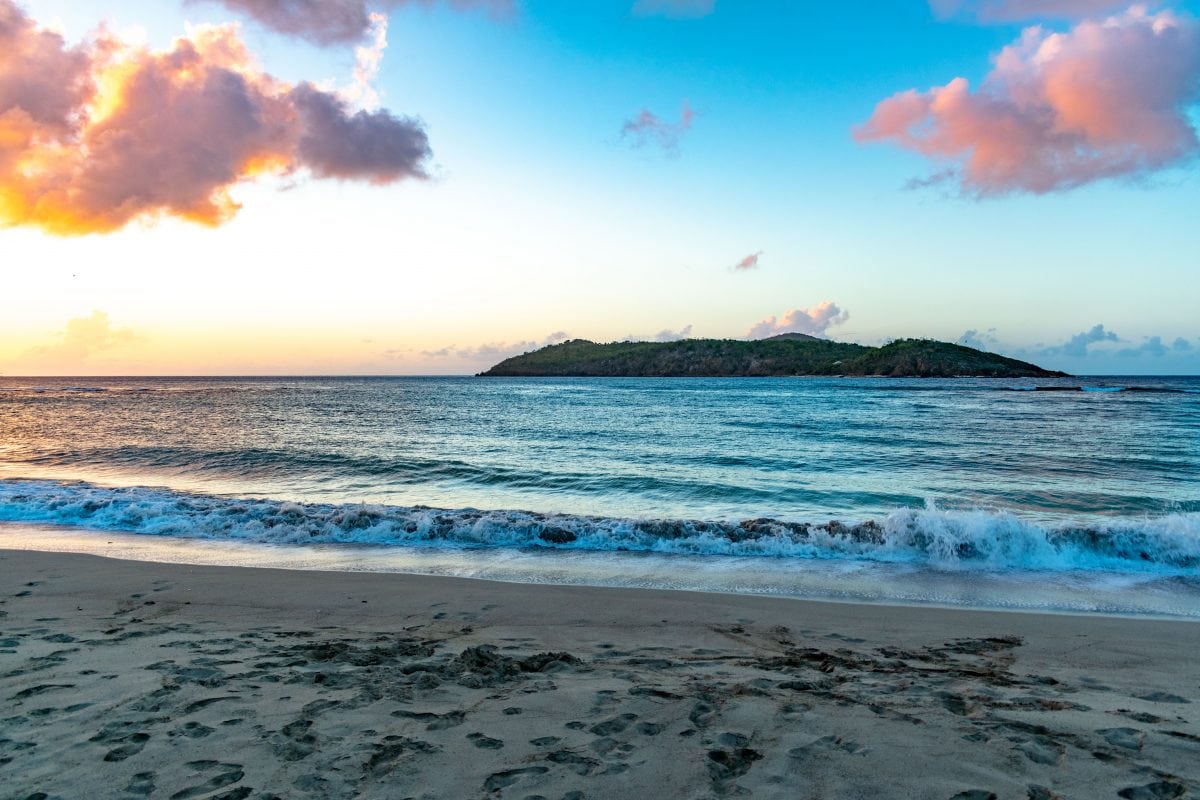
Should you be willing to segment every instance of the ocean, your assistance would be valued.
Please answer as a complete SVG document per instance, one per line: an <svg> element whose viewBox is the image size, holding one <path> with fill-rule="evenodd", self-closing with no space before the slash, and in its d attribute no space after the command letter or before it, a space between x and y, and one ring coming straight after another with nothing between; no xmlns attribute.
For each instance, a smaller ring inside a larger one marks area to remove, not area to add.
<svg viewBox="0 0 1200 800"><path fill-rule="evenodd" d="M771 378L767 379L199 378L0 378L0 544L161 560L317 569L417 572L518 581L689 589L866 602L1200 618L1200 378L928 379Z"/></svg>

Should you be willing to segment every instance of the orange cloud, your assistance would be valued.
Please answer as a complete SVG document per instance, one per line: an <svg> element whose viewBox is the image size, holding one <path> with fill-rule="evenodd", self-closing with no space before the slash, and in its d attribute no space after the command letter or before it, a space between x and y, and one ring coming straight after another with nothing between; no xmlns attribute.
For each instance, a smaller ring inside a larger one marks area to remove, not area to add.
<svg viewBox="0 0 1200 800"><path fill-rule="evenodd" d="M1108 19L1083 21L1064 34L1031 27L995 57L993 68L976 92L961 77L924 92L905 90L879 103L868 121L853 132L860 142L889 140L953 167L937 174L939 179L957 177L966 193L982 196L1021 191L1041 193L1072 188L1103 178L1144 174L1182 161L1200 151L1200 143L1188 117L1188 110L1200 97L1200 31L1193 20L1164 11L1152 14L1138 5Z"/></svg>
<svg viewBox="0 0 1200 800"><path fill-rule="evenodd" d="M383 112L352 111L341 97L306 84L290 85L258 70L232 26L199 26L161 52L130 45L101 29L92 40L69 48L58 34L40 29L9 0L0 0L0 226L28 225L65 235L113 231L136 219L170 215L213 226L228 220L239 208L228 192L237 183L264 173L309 172L316 176L387 183L407 177L425 178L423 164L431 153L421 124Z"/></svg>
<svg viewBox="0 0 1200 800"><path fill-rule="evenodd" d="M136 342L139 337L130 329L114 327L105 311L94 310L89 316L72 318L50 343L29 349L4 366L19 372L31 368L39 372L51 371L67 374L87 367L95 357L112 350L118 350Z"/></svg>

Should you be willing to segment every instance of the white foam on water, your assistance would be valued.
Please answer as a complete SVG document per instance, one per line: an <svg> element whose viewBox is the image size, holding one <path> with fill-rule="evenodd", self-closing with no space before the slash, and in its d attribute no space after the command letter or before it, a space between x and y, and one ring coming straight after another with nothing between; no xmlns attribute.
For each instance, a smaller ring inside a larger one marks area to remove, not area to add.
<svg viewBox="0 0 1200 800"><path fill-rule="evenodd" d="M807 522L760 518L735 522L676 519L648 519L500 511L357 504L306 504L271 499L229 498L156 488L112 488L86 483L43 480L0 480L0 521L66 525L90 530L258 544L360 544L398 547L529 548L558 551L631 552L804 560L847 560L919 565L944 570L1106 571L1194 576L1200 567L1200 513L1041 525L1004 511L940 509L934 506L898 509L878 520Z"/></svg>

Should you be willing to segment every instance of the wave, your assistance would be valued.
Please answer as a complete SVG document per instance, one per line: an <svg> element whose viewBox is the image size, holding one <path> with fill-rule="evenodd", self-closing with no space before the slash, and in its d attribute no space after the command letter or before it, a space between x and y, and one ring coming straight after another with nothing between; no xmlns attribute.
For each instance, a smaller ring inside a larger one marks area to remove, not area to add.
<svg viewBox="0 0 1200 800"><path fill-rule="evenodd" d="M459 459L408 455L355 455L299 449L237 448L211 450L182 446L126 445L117 447L65 448L6 454L11 462L42 468L82 467L146 469L241 478L294 478L297 474L315 478L359 476L372 480L385 480L389 486L423 486L436 481L482 487L589 495L672 498L694 497L766 504L794 499L797 490L769 482L749 487L732 481L691 479L629 471L601 473L594 469L556 471L531 465L516 467L493 464L478 464ZM902 495L888 495L830 490L805 490L808 500L832 504L851 502L904 503L920 499ZM704 466L737 466L738 457L685 455L679 461ZM762 460L760 469L786 469L791 462Z"/></svg>
<svg viewBox="0 0 1200 800"><path fill-rule="evenodd" d="M155 488L111 488L80 482L1 480L0 485L0 521L67 525L99 531L278 544L349 543L377 545L522 548L703 554L722 556L768 556L803 559L851 559L912 563L947 568L1146 571L1188 574L1200 566L1200 513L1182 513L1157 517L1114 519L1101 523L1042 526L1005 512L945 510L934 507L898 509L878 520L808 522L761 518L732 522L695 520L617 518L504 510L450 509L359 504L309 504L270 499L238 499Z"/></svg>

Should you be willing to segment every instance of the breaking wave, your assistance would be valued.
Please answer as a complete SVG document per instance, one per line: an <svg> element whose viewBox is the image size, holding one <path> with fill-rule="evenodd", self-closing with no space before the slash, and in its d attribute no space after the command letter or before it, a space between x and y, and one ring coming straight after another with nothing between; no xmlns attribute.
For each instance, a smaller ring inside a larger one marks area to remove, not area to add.
<svg viewBox="0 0 1200 800"><path fill-rule="evenodd" d="M941 568L1073 570L1109 570L1192 574L1200 564L1200 513L1184 513L1053 526L1038 525L1008 512L945 510L934 507L898 509L879 519L808 522L758 518L734 522L676 519L645 519L556 514L360 504L308 504L269 499L237 499L154 488L110 488L87 483L34 480L4 480L0 482L0 521L66 525L99 531L279 544L352 543L376 545L622 551L816 559L853 559L921 564Z"/></svg>

